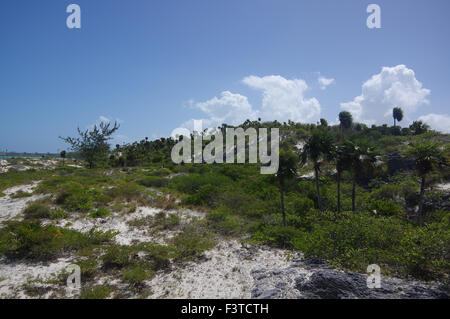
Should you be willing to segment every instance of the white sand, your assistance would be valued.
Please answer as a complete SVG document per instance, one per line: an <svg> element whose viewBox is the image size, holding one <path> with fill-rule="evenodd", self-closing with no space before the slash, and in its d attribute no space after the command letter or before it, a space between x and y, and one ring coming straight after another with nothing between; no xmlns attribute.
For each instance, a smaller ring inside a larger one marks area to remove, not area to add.
<svg viewBox="0 0 450 319"><path fill-rule="evenodd" d="M48 264L42 263L26 263L22 261L8 263L5 259L0 259L0 298L31 298L25 294L23 290L23 285L27 284L30 281L38 279L45 280L54 278L70 264L70 258L62 258ZM40 284L39 286L52 286L50 285ZM50 290L47 297L53 292Z"/></svg>
<svg viewBox="0 0 450 319"><path fill-rule="evenodd" d="M253 287L253 278L250 271L265 268L287 268L293 261L288 259L288 255L287 251L279 249L273 249L262 247L245 247L235 240L224 241L210 251L205 252L205 259L191 262L168 273L157 273L153 279L145 283L151 287L153 293L149 298L226 298L250 298Z"/></svg>
<svg viewBox="0 0 450 319"><path fill-rule="evenodd" d="M6 190L3 192L6 196L0 198L0 223L11 220L16 219L21 219L21 214L23 210L26 206L28 202L40 199L46 196L44 195L35 195L28 197L14 199L10 197L10 196L19 191L31 193L36 186L37 186L39 182L35 182L31 184L16 186Z"/></svg>

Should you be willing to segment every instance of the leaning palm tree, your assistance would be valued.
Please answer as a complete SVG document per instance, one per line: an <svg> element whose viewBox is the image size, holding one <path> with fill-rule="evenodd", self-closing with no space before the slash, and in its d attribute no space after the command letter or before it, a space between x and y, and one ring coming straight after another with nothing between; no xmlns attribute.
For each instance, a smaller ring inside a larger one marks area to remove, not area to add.
<svg viewBox="0 0 450 319"><path fill-rule="evenodd" d="M373 148L369 147L367 143L362 142L358 144L350 141L347 142L346 151L350 159L349 164L353 167L352 190L352 211L355 212L356 210L356 186L357 182L363 174L368 172L372 170L375 164L376 160L376 153Z"/></svg>
<svg viewBox="0 0 450 319"><path fill-rule="evenodd" d="M280 150L279 157L279 166L277 174L277 178L279 182L280 195L283 220L283 226L286 226L286 215L285 210L284 199L285 183L290 180L291 180L296 176L298 164L298 156L294 152L290 151Z"/></svg>
<svg viewBox="0 0 450 319"><path fill-rule="evenodd" d="M423 207L426 184L426 176L438 167L448 167L448 162L446 154L449 150L445 151L443 147L436 143L431 141L424 142L412 143L406 153L409 156L414 159L416 166L416 171L421 180L420 187L419 205L417 215L417 223L423 226L424 220Z"/></svg>
<svg viewBox="0 0 450 319"><path fill-rule="evenodd" d="M393 109L394 126L395 128L396 126L396 121L400 122L403 118L403 111L400 107L396 107L394 108Z"/></svg>
<svg viewBox="0 0 450 319"><path fill-rule="evenodd" d="M329 160L333 158L333 138L330 132L323 129L318 128L313 131L311 136L307 140L303 148L301 155L301 164L304 166L309 159L313 164L314 168L317 197L319 210L323 211L322 210L321 196L320 195L319 178L320 166L323 160Z"/></svg>

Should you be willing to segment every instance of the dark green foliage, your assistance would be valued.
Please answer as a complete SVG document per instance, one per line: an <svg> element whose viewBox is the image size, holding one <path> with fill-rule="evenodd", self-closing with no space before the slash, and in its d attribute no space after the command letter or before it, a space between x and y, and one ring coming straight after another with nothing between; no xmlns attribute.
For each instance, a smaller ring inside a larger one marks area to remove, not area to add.
<svg viewBox="0 0 450 319"><path fill-rule="evenodd" d="M396 125L397 120L399 123L403 118L403 111L400 107L396 107L394 108L393 109L394 126L395 127Z"/></svg>
<svg viewBox="0 0 450 319"><path fill-rule="evenodd" d="M147 176L137 181L137 183L146 187L164 187L168 185L168 179L154 176Z"/></svg>
<svg viewBox="0 0 450 319"><path fill-rule="evenodd" d="M122 280L132 286L136 286L140 285L143 281L152 277L153 275L153 271L151 270L146 269L142 266L135 266L135 267L129 270L125 271L122 277Z"/></svg>
<svg viewBox="0 0 450 319"><path fill-rule="evenodd" d="M351 128L353 122L353 118L350 112L346 111L343 111L339 113L339 117L340 125L342 129L347 129Z"/></svg>
<svg viewBox="0 0 450 319"><path fill-rule="evenodd" d="M58 227L51 225L43 226L37 222L23 221L25 222L7 222L4 227L0 230L0 254L3 254L10 258L19 258L26 257L41 260L47 260L55 257L65 251L77 250L88 247L108 242L117 234L110 231L105 232L97 231L93 229L86 233L76 232L78 231Z"/></svg>
<svg viewBox="0 0 450 319"><path fill-rule="evenodd" d="M24 209L24 214L26 219L34 219L49 218L51 214L51 210L47 205L40 203L32 203Z"/></svg>
<svg viewBox="0 0 450 319"><path fill-rule="evenodd" d="M107 251L101 258L103 262L103 266L106 268L121 268L126 266L130 264L131 262L131 251L129 247L127 246L113 246L107 249Z"/></svg>
<svg viewBox="0 0 450 319"><path fill-rule="evenodd" d="M59 137L64 141L69 144L72 150L78 153L80 157L88 163L89 168L101 165L106 162L110 146L107 142L111 139L112 134L119 129L119 124L116 122L113 127L108 123L101 122L98 126L96 124L92 130L81 131L79 127L78 130L79 138L66 137L66 138Z"/></svg>
<svg viewBox="0 0 450 319"><path fill-rule="evenodd" d="M175 249L176 253L177 259L191 259L198 256L202 252L211 248L214 246L214 242L210 235L203 229L190 225L186 225L182 232L177 235L172 239L172 243Z"/></svg>
<svg viewBox="0 0 450 319"><path fill-rule="evenodd" d="M83 289L80 295L80 299L105 299L109 297L112 291L111 287L105 286L96 286L92 288Z"/></svg>
<svg viewBox="0 0 450 319"><path fill-rule="evenodd" d="M61 191L56 198L56 203L63 206L66 210L71 211L81 211L85 212L90 210L93 206L94 197L92 193L88 190L82 186L74 183Z"/></svg>
<svg viewBox="0 0 450 319"><path fill-rule="evenodd" d="M92 210L89 215L89 216L93 218L103 218L108 216L112 214L111 213L108 209L104 208L99 208L95 210Z"/></svg>
<svg viewBox="0 0 450 319"><path fill-rule="evenodd" d="M427 132L429 130L429 126L421 121L414 121L410 126L409 128L411 132L415 135L423 134Z"/></svg>

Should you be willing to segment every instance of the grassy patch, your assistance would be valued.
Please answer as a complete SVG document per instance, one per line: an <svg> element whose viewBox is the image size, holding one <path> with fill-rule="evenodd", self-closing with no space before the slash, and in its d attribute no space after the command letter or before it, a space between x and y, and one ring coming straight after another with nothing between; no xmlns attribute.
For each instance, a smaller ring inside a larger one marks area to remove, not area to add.
<svg viewBox="0 0 450 319"><path fill-rule="evenodd" d="M33 219L50 218L51 212L51 211L50 207L44 204L39 202L34 202L36 203L32 203L25 208L23 212L25 216L26 219Z"/></svg>
<svg viewBox="0 0 450 319"><path fill-rule="evenodd" d="M117 233L110 231L103 232L92 229L86 233L82 233L74 230L57 227L52 225L42 226L39 222L26 221L18 222L14 221L4 223L5 227L0 230L0 254L3 254L12 259L21 258L30 258L40 260L48 260L56 257L67 251L76 251L85 248L110 242Z"/></svg>
<svg viewBox="0 0 450 319"><path fill-rule="evenodd" d="M108 286L96 286L91 288L83 289L80 295L80 299L105 299L109 297L112 291L112 289Z"/></svg>
<svg viewBox="0 0 450 319"><path fill-rule="evenodd" d="M89 215L92 218L103 218L108 216L112 214L111 213L108 209L104 208L99 208L95 210L92 210Z"/></svg>

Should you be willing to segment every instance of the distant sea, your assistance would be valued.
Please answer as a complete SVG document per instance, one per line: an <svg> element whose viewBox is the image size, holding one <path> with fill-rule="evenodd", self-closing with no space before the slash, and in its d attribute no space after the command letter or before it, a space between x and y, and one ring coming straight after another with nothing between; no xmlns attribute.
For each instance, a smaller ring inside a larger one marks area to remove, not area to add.
<svg viewBox="0 0 450 319"><path fill-rule="evenodd" d="M0 159L5 159L20 158L25 158L23 159L32 158L41 158L41 156L1 156L0 154Z"/></svg>

